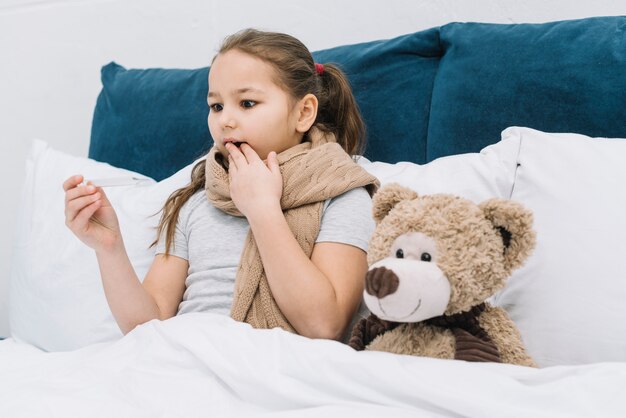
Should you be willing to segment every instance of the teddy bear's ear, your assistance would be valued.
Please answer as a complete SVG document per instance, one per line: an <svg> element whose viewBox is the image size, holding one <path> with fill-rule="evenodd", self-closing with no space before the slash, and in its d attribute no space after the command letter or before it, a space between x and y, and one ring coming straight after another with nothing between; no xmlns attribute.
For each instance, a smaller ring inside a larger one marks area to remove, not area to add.
<svg viewBox="0 0 626 418"><path fill-rule="evenodd" d="M396 204L402 201L414 199L418 197L417 193L411 189L407 188L396 183L390 183L377 191L373 197L373 217L377 224L391 211Z"/></svg>
<svg viewBox="0 0 626 418"><path fill-rule="evenodd" d="M479 205L485 216L494 226L499 232L502 238L504 246L505 262L505 267L509 272L521 266L530 254L534 247L536 238L535 233L532 227L533 221L533 216L532 212L516 202L510 200L500 199L491 199L484 202Z"/></svg>

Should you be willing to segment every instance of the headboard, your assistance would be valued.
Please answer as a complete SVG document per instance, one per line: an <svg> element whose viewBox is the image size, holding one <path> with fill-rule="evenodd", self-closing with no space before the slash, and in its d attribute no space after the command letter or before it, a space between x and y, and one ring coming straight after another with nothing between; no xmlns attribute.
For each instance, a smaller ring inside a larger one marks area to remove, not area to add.
<svg viewBox="0 0 626 418"><path fill-rule="evenodd" d="M533 24L453 23L392 39L338 47L314 52L316 62L338 62L348 75L367 126L367 146L365 154L370 159L389 162L407 161L425 163L442 156L476 151L500 139L500 132L508 126L526 126L549 132L576 132L591 136L626 137L626 16L615 16ZM206 123L208 112L206 101L208 68L192 69L126 69L114 62L102 67L102 89L94 112L89 157L146 174L158 180L165 178L206 152L212 142Z"/></svg>

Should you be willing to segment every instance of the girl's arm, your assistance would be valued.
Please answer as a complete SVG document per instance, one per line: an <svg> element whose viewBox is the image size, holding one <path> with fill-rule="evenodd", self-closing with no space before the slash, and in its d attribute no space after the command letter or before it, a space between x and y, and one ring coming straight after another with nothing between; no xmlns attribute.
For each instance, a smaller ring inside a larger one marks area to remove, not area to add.
<svg viewBox="0 0 626 418"><path fill-rule="evenodd" d="M95 250L107 301L120 329L125 334L138 325L157 318L165 319L175 315L178 304L182 299L187 271L187 261L177 257L168 257L157 255L142 285L131 264L125 249L116 214L102 189L89 185L81 185L83 176L74 176L64 181L66 226L84 243Z"/></svg>
<svg viewBox="0 0 626 418"><path fill-rule="evenodd" d="M354 314L362 297L365 276L367 269L366 253L362 250L347 244L331 243L319 243L315 245L311 259L305 255L289 228L280 208L263 213L260 211L249 218L250 223L263 263L268 281L275 299L282 312L299 334L313 338L339 339Z"/></svg>
<svg viewBox="0 0 626 418"><path fill-rule="evenodd" d="M270 288L279 308L299 334L311 337L339 339L361 300L367 266L365 252L348 244L320 243L315 245L311 259L306 256L290 230L281 209L282 180L276 156L273 152L268 155L267 163L263 162L252 148L246 144L241 144L241 151L231 144L226 144L229 155L229 169L231 196L237 207L247 218L259 250Z"/></svg>
<svg viewBox="0 0 626 418"><path fill-rule="evenodd" d="M132 266L122 243L120 247L109 251L96 252L105 294L110 308L121 330L125 335L137 326L154 319L164 320L175 316L180 302L183 297L188 265L187 261L179 257L157 254L142 284L139 280Z"/></svg>

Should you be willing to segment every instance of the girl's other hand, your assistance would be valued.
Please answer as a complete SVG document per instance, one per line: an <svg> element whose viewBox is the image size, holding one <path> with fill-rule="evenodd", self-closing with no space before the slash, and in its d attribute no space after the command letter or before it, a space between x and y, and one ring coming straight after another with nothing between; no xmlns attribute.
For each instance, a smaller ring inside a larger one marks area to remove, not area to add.
<svg viewBox="0 0 626 418"><path fill-rule="evenodd" d="M265 163L248 144L242 144L240 149L230 143L226 145L229 153L229 177L231 198L241 213L248 218L255 213L263 213L269 210L280 209L280 201L282 194L282 177L275 152L270 152Z"/></svg>
<svg viewBox="0 0 626 418"><path fill-rule="evenodd" d="M83 243L97 251L109 250L122 243L118 220L115 212L103 190L90 184L82 185L83 175L76 175L67 179L62 185L65 192L65 223L68 227Z"/></svg>

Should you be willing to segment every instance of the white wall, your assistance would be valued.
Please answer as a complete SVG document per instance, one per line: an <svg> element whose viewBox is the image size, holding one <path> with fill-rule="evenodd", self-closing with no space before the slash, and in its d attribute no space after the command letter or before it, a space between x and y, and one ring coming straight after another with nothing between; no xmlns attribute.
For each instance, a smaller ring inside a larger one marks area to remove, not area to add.
<svg viewBox="0 0 626 418"><path fill-rule="evenodd" d="M8 334L8 290L13 226L17 210L17 199L23 178L23 166L32 137L44 139L56 148L77 155L87 155L92 111L100 88L99 68L112 59L127 67L170 67L193 68L207 65L223 36L245 27L254 27L291 33L299 38L313 50L349 43L393 37L453 21L514 22L540 22L590 16L626 14L626 0L597 0L593 2L573 2L569 0L353 0L347 1L325 0L276 0L272 1L244 0L216 1L204 0L0 0L0 190L3 194L0 210L0 300L0 336Z"/></svg>

